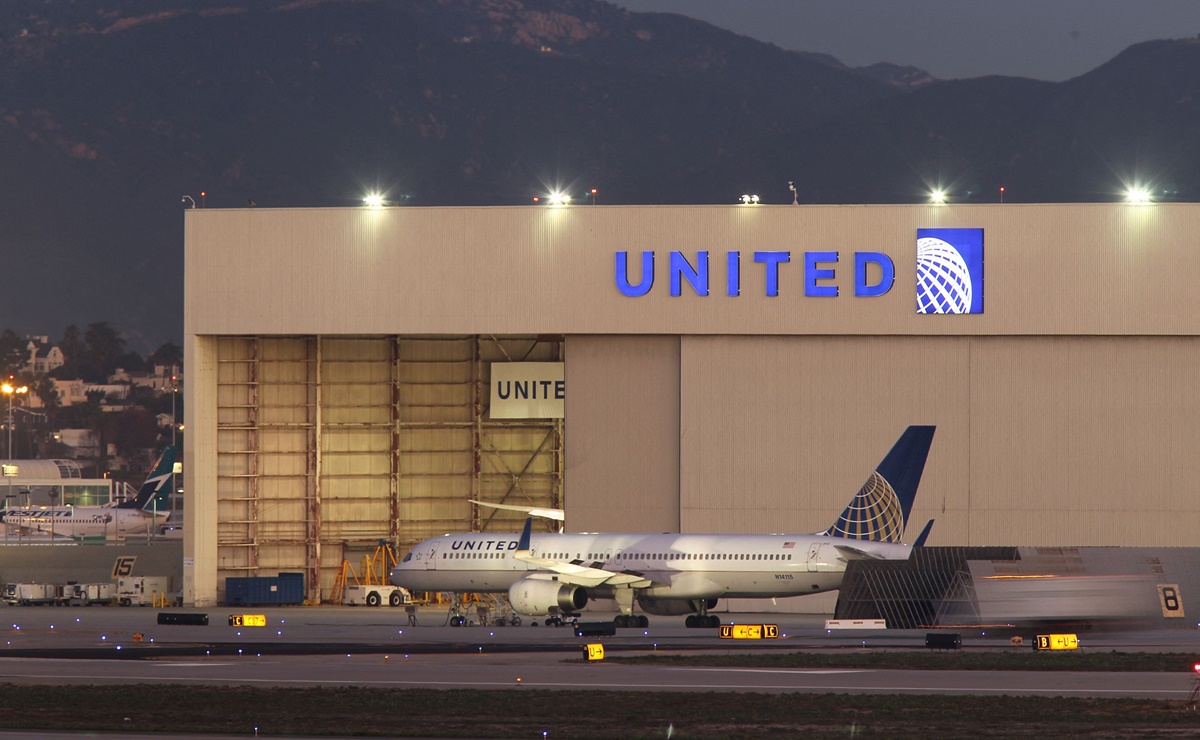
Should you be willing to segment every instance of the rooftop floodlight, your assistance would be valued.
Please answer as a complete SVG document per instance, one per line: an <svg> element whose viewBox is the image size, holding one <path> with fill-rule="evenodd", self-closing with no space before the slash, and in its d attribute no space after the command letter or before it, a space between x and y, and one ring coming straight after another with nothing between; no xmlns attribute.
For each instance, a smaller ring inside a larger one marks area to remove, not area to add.
<svg viewBox="0 0 1200 740"><path fill-rule="evenodd" d="M369 194L363 198L363 202L367 207L376 209L384 207L385 202L383 196L379 194Z"/></svg>
<svg viewBox="0 0 1200 740"><path fill-rule="evenodd" d="M571 197L569 194L560 192L555 192L548 195L548 200L551 205L558 206L562 206L569 205L571 201Z"/></svg>
<svg viewBox="0 0 1200 740"><path fill-rule="evenodd" d="M739 199L742 204L751 205L755 205L759 204L760 199L759 195L755 194L743 194Z"/></svg>
<svg viewBox="0 0 1200 740"><path fill-rule="evenodd" d="M1152 201L1151 194L1149 190L1143 187L1137 186L1131 186L1126 189L1125 193L1126 201L1131 204L1136 205L1149 205Z"/></svg>
<svg viewBox="0 0 1200 740"><path fill-rule="evenodd" d="M946 202L947 195L944 190L936 189L929 193L930 202L936 204L942 205Z"/></svg>

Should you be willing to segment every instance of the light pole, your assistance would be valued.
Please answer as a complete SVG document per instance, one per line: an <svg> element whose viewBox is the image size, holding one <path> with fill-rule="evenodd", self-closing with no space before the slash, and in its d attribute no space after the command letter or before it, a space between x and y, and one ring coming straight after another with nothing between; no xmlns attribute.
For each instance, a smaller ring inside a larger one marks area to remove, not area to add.
<svg viewBox="0 0 1200 740"><path fill-rule="evenodd" d="M8 396L8 448L7 457L10 462L12 459L13 405L14 395L19 394L25 394L29 391L27 386L16 387L9 382L5 382L0 388L4 394Z"/></svg>
<svg viewBox="0 0 1200 740"><path fill-rule="evenodd" d="M0 466L3 475L6 479L8 488L4 508L8 509L12 494L12 478L17 476L19 472L18 466L7 463ZM7 534L10 522L6 521L3 526L4 528L4 537L7 541ZM18 525L18 536L20 537L20 529Z"/></svg>
<svg viewBox="0 0 1200 740"><path fill-rule="evenodd" d="M172 447L176 447L176 435L178 426L176 416L176 398L178 389L177 384L177 375L171 375L172 389L172 410L171 443ZM176 477L173 464L170 482L171 486L170 496L171 508L172 514L176 511L178 506L177 497L177 486ZM180 459L177 448L176 450L176 460ZM155 517L157 513L155 510Z"/></svg>

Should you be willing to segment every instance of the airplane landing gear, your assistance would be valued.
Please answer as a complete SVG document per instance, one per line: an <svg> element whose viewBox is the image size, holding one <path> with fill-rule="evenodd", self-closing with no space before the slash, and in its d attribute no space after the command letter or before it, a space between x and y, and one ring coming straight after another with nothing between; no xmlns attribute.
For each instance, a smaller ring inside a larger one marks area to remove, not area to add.
<svg viewBox="0 0 1200 740"><path fill-rule="evenodd" d="M685 625L688 628L712 628L719 627L721 622L719 617L715 615L707 615L694 614L686 616Z"/></svg>
<svg viewBox="0 0 1200 740"><path fill-rule="evenodd" d="M716 599L711 600L703 599L698 602L698 614L689 615L685 620L685 626L688 628L715 628L720 626L721 622L720 617L713 615L708 615L707 611L709 607L716 605Z"/></svg>
<svg viewBox="0 0 1200 740"><path fill-rule="evenodd" d="M614 617L614 625L619 628L644 628L648 627L648 619L645 615L621 614Z"/></svg>

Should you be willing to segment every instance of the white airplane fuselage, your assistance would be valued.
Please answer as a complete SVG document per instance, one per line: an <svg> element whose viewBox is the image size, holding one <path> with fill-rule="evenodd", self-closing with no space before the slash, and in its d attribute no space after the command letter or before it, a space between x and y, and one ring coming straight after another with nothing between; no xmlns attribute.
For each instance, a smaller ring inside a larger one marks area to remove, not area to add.
<svg viewBox="0 0 1200 740"><path fill-rule="evenodd" d="M87 539L111 536L144 534L151 527L166 520L170 512L155 515L135 509L122 509L115 507L27 507L3 509L3 521L31 534L42 534Z"/></svg>
<svg viewBox="0 0 1200 740"><path fill-rule="evenodd" d="M904 560L912 549L908 545L867 541L854 541L821 535L753 534L531 534L530 553L536 557L576 563L613 572L638 574L656 584L638 591L643 596L662 599L685 599L786 597L827 591L839 588L848 560L863 557ZM539 567L514 557L518 546L518 535L452 534L422 542L392 571L391 582L418 591L506 592L519 580L539 572ZM598 597L612 589L599 585L590 589ZM862 554L849 554L838 548L849 545Z"/></svg>

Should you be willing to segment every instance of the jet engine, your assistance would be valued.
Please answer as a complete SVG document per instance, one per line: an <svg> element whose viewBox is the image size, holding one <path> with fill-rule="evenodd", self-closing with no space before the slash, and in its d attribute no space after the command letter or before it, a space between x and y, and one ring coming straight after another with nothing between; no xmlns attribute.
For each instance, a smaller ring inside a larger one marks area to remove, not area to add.
<svg viewBox="0 0 1200 740"><path fill-rule="evenodd" d="M547 615L551 606L565 612L573 612L582 609L588 603L588 594L584 588L565 584L553 580L524 578L511 585L509 592L509 602L513 609L520 613L533 616Z"/></svg>
<svg viewBox="0 0 1200 740"><path fill-rule="evenodd" d="M703 600L665 599L639 595L637 600L640 607L645 613L661 616L685 615L700 612L702 603L708 610L716 607L718 599L714 598Z"/></svg>

